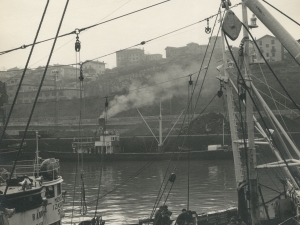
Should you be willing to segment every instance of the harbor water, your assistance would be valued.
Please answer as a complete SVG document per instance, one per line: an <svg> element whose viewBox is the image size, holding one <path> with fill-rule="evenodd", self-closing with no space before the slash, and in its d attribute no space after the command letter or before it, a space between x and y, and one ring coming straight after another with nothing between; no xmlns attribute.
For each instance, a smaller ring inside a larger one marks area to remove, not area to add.
<svg viewBox="0 0 300 225"><path fill-rule="evenodd" d="M67 191L64 206L65 216L63 220L64 224L78 223L84 220L84 217L92 217L95 215L98 192L99 190L99 197L97 211L97 215L101 215L107 224L124 224L137 223L138 219L149 217L151 213L162 183L165 176L169 177L171 173L176 173L176 179L170 192L171 182L166 187L160 202L160 206L165 200L169 210L173 212L171 219L176 219L182 208L188 208L198 213L198 214L237 206L237 197L233 160L220 160L200 161L192 160L190 161L177 161L139 162L135 161L119 162L109 162L105 163L97 162L61 162L61 174L64 180L63 185L63 189ZM282 188L276 178L268 179L270 173L266 172L258 178L261 183L276 190ZM81 173L85 174L83 180L85 188L85 194L87 209L87 214L81 217L81 193L82 181L80 177ZM261 187L266 201L274 197L276 193L269 189ZM101 181L99 186L100 176Z"/></svg>

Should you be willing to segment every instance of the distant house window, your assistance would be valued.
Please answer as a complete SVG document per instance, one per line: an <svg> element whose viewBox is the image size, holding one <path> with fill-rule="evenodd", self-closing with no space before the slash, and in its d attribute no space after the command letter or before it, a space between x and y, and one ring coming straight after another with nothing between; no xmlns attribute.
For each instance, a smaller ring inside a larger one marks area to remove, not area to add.
<svg viewBox="0 0 300 225"><path fill-rule="evenodd" d="M269 57L269 53L266 53L266 57Z"/></svg>
<svg viewBox="0 0 300 225"><path fill-rule="evenodd" d="M269 46L269 44L266 44L267 49Z"/></svg>
<svg viewBox="0 0 300 225"><path fill-rule="evenodd" d="M274 44L276 42L273 40L271 40L271 44Z"/></svg>
<svg viewBox="0 0 300 225"><path fill-rule="evenodd" d="M275 57L275 53L272 53L272 56Z"/></svg>

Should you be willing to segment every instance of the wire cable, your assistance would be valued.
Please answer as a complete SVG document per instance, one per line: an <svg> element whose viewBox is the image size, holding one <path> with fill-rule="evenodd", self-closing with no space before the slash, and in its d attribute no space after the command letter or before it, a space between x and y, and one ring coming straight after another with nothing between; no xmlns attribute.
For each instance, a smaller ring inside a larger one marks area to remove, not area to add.
<svg viewBox="0 0 300 225"><path fill-rule="evenodd" d="M129 13L107 20L103 22L98 23L90 26L79 29L77 29L81 32L94 27L110 22L135 13L151 8L164 3L171 1L172 0L168 0L160 2L156 4L155 4L142 8L138 10L133 11ZM27 44L29 45L23 45L20 47L4 51L0 52L0 56L1 55L17 50L21 49L25 49L27 47L32 46L32 44ZM75 31L71 31L73 32L66 33L57 37L58 38L64 37L73 34L75 34ZM36 44L38 44L49 41L55 39L53 38L48 38L50 39L41 40L43 41L36 42Z"/></svg>
<svg viewBox="0 0 300 225"><path fill-rule="evenodd" d="M18 153L14 162L14 164L8 181L3 196L7 196L6 195L9 185L8 185L14 173L15 168L20 154L23 146L24 141L31 119L32 118L36 103L40 93L43 82L45 78L47 69L50 62L51 58L56 42L61 26L64 18L65 14L69 1L70 0L67 0L63 13L58 29L56 34L56 38L54 40L47 63L42 79L33 105L32 108L27 124L25 129L24 134L21 141Z"/></svg>
<svg viewBox="0 0 300 225"><path fill-rule="evenodd" d="M296 21L284 13L274 6L272 5L268 2L264 0L261 0L279 12L283 15L287 17L289 19L295 23L299 26L300 26L300 24Z"/></svg>
<svg viewBox="0 0 300 225"><path fill-rule="evenodd" d="M271 134L265 121L263 118L261 113L257 107L257 104L255 104L252 94L251 94L249 89L243 76L239 68L234 56L233 55L232 51L228 42L226 35L224 35L227 46L230 52L231 56L233 59L237 69L240 75L241 79L245 85L244 86L256 109L264 125L267 129L268 134L271 136ZM279 152L287 168L292 175L291 167L290 169L290 167L286 161L286 160L283 156L282 152L281 151L278 147L278 146L274 139L273 141L274 145L275 145ZM295 183L296 182L298 187L300 187L299 183L297 179L295 179ZM244 24L242 23L244 27L248 30ZM250 32L249 34L251 35Z"/></svg>
<svg viewBox="0 0 300 225"><path fill-rule="evenodd" d="M272 73L274 77L275 77L279 84L282 88L286 94L292 102L296 108L300 111L300 107L298 105L290 95L277 76L265 58L255 40L248 28L242 23L241 23L246 30L249 34L250 35L253 42L260 53L260 54L264 60L266 64Z"/></svg>
<svg viewBox="0 0 300 225"><path fill-rule="evenodd" d="M14 107L15 106L18 95L21 88L22 83L25 76L25 74L27 70L28 65L32 55L32 53L34 49L36 42L38 36L44 19L49 3L49 0L47 0L47 1L42 17L36 33L31 50L30 51L26 64L21 77L16 93L14 97L13 102L10 109L7 119L6 119L0 139L0 146L9 122L10 118L11 115Z"/></svg>

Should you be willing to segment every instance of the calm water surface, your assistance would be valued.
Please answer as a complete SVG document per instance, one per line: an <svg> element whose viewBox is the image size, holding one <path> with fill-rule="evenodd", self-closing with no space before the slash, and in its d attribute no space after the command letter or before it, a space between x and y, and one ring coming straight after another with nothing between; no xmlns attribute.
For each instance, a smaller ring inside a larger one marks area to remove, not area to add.
<svg viewBox="0 0 300 225"><path fill-rule="evenodd" d="M96 200L99 188L99 179L101 175L100 196L97 213L102 215L107 224L124 224L137 222L138 218L147 217L150 215L161 185L167 170L167 177L175 170L177 177L172 189L166 202L173 214L171 218L175 219L180 212L182 208L187 208L188 196L188 161L171 162L167 161L162 161L156 162L150 165L148 162L137 162L113 162L105 163L87 162L83 163L84 175L84 182L86 193L86 200L88 207L88 212L86 216L93 217L96 209ZM189 183L189 208L199 213L223 209L237 205L237 197L235 185L234 168L232 160L216 160L214 161L190 161L189 168L190 172ZM61 162L61 174L64 180L63 185L63 189L67 191L66 201L64 206L65 212L64 223L68 223L82 221L83 219L80 215L80 194L82 185L80 178L81 168L76 172L77 163ZM267 188L262 190L267 195L266 199L274 197ZM168 192L171 185L168 185L161 202L165 201ZM267 181L263 184L274 186L271 181ZM73 220L72 218L73 198L74 203Z"/></svg>

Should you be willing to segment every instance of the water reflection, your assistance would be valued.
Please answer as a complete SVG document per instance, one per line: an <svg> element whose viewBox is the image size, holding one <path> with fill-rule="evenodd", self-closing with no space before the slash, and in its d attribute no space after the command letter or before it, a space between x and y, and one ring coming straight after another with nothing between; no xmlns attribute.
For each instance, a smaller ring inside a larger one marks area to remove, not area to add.
<svg viewBox="0 0 300 225"><path fill-rule="evenodd" d="M138 218L145 217L149 217L156 199L167 169L167 177L169 177L170 173L175 172L177 177L166 203L173 213L172 218L174 218L180 213L182 208L187 208L188 182L188 161L173 162L160 161L151 164L144 162L114 162L102 164L93 162L85 163L83 167L85 176L84 179L86 190L86 200L88 204L88 212L87 216L93 217L95 211L99 180L101 175L100 196L98 210L106 221L106 224L121 224L137 222ZM189 208L199 213L222 209L237 205L237 196L236 191L233 161L229 160L213 161L190 161L190 186ZM80 182L79 175L80 171L77 171L77 178L75 183L76 171L76 163L61 163L61 171L64 181L64 189L68 192L65 205L66 216L64 222L70 223L72 214L73 196L75 186L74 211L74 216L76 216L76 222L80 220L79 210L80 208ZM166 192L162 197L161 203L165 201L170 185L166 188Z"/></svg>

